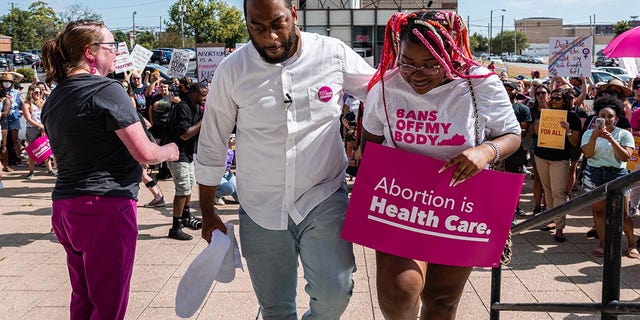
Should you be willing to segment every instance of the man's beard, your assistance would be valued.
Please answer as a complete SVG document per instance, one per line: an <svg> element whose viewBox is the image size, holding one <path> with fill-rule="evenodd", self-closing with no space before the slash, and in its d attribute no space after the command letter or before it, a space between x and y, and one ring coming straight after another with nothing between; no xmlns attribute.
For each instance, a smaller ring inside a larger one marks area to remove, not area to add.
<svg viewBox="0 0 640 320"><path fill-rule="evenodd" d="M294 46L297 43L298 39L295 28L295 25L292 25L292 31L288 39L284 44L284 50L283 54L278 57L274 58L268 56L264 48L256 46L257 42L255 42L252 36L249 32L249 36L254 45L254 46L264 61L268 63L273 64L280 63L288 59L291 50Z"/></svg>

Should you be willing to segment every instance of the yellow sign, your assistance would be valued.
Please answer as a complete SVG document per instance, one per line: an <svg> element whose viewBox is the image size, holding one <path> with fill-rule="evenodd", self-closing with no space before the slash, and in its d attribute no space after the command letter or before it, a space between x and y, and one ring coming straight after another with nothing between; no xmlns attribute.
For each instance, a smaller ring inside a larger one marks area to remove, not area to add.
<svg viewBox="0 0 640 320"><path fill-rule="evenodd" d="M538 135L538 142L537 146L541 147L557 149L565 149L565 144L566 131L560 124L561 121L567 121L567 111L565 110L542 109L539 122Z"/></svg>
<svg viewBox="0 0 640 320"><path fill-rule="evenodd" d="M639 152L640 144L640 137L638 137L634 136L635 146L634 150L629 158L627 162L627 169L631 171L636 171L634 170L640 169L640 156Z"/></svg>

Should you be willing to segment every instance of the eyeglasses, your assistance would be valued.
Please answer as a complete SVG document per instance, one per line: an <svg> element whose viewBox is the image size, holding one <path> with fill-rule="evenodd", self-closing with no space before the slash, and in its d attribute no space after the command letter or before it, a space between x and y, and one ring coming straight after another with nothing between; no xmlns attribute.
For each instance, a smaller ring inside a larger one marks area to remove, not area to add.
<svg viewBox="0 0 640 320"><path fill-rule="evenodd" d="M33 91L33 94L41 94L41 91Z"/></svg>
<svg viewBox="0 0 640 320"><path fill-rule="evenodd" d="M429 76L437 74L440 70L441 69L441 65L435 65L431 66L425 65L420 67L416 67L408 64L400 64L399 67L401 72L410 75L418 71L425 75Z"/></svg>
<svg viewBox="0 0 640 320"><path fill-rule="evenodd" d="M117 42L95 42L97 43L92 43L92 45L99 45L103 44L108 45L112 45L112 47L107 48L100 46L100 48L102 48L106 50L108 50L112 53L117 53L118 51L118 47L119 43Z"/></svg>
<svg viewBox="0 0 640 320"><path fill-rule="evenodd" d="M535 95L545 95L549 93L545 91L540 91L535 93L537 94Z"/></svg>
<svg viewBox="0 0 640 320"><path fill-rule="evenodd" d="M550 100L553 101L562 101L562 97L550 97Z"/></svg>

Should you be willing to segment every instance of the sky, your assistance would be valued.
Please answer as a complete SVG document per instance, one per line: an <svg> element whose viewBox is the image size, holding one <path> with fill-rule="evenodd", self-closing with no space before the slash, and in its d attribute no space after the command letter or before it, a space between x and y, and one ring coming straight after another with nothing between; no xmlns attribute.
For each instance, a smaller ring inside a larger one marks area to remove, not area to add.
<svg viewBox="0 0 640 320"><path fill-rule="evenodd" d="M493 34L497 34L500 30L501 22L501 14L504 14L504 30L513 30L514 20L529 17L545 17L562 18L564 24L589 24L590 20L595 18L596 23L614 23L621 20L630 20L632 15L640 16L640 0L489 0L458 0L459 12L465 19L469 19L471 32L487 33L491 12L493 10ZM135 19L136 29L140 27L160 28L160 20L168 19L168 8L178 0L110 0L106 1L86 0L44 0L57 12L65 10L71 3L79 3L101 14L106 25L111 29L117 29L130 30L133 22L133 12L136 11ZM0 14L6 14L11 7L10 0L0 1ZM19 0L12 2L25 11L32 2ZM229 4L234 5L241 9L243 0L227 0Z"/></svg>

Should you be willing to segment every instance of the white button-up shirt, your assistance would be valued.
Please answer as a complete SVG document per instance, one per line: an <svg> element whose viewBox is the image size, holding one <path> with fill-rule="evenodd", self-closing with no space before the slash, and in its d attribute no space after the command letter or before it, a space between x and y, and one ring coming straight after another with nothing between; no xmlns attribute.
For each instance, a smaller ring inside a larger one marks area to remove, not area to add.
<svg viewBox="0 0 640 320"><path fill-rule="evenodd" d="M250 42L226 58L217 68L207 100L200 133L197 158L195 164L196 179L199 184L217 186L224 172L228 137L236 124L236 138L237 190L242 207L257 224L270 230L287 230L289 216L298 225L314 207L337 190L343 182L347 161L340 133L341 89L359 98L366 97L366 86L374 71L360 56L339 40L315 34L301 32L301 46L293 56L283 63L271 64L264 61Z"/></svg>

